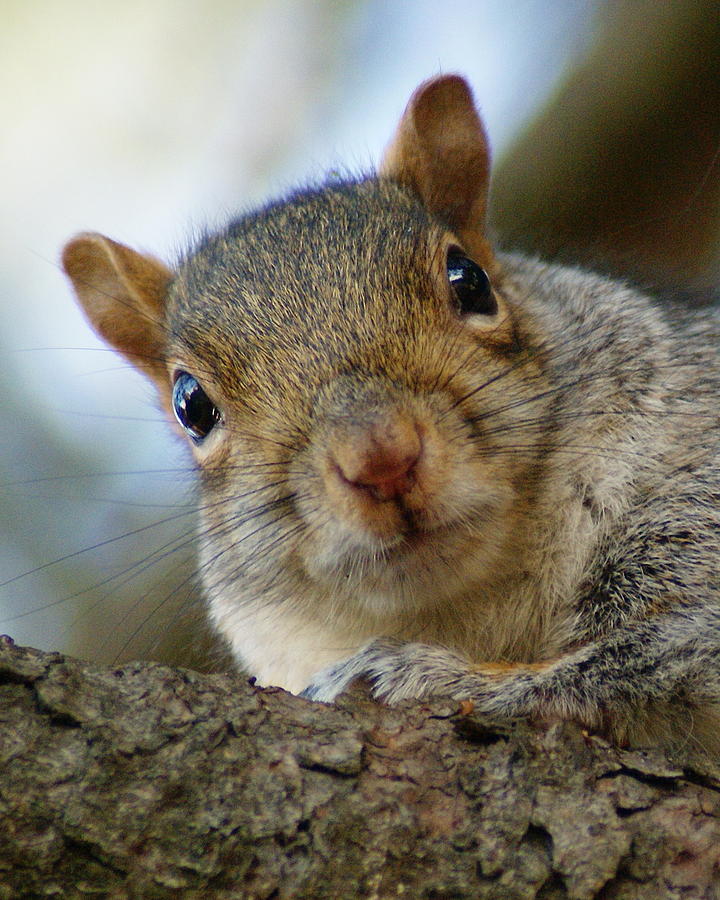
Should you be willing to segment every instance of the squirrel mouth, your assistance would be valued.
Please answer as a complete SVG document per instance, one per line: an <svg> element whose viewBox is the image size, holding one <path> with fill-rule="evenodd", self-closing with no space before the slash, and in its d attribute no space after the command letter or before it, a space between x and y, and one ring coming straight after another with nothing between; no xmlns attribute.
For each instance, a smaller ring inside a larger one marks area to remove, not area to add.
<svg viewBox="0 0 720 900"><path fill-rule="evenodd" d="M440 527L429 529L418 526L412 513L408 512L406 520L409 524L398 536L395 540L386 542L375 556L391 564L406 557L413 555L426 548L432 543L438 543L450 529L446 527Z"/></svg>

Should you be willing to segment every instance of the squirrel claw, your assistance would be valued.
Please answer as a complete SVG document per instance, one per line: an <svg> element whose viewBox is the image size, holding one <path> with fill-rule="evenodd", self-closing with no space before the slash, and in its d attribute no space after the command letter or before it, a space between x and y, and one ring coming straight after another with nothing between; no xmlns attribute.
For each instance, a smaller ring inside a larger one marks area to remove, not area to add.
<svg viewBox="0 0 720 900"><path fill-rule="evenodd" d="M388 639L380 639L369 644L348 659L327 667L316 674L300 696L316 701L331 702L344 691L356 679L362 677L371 683L373 696L377 699L392 703L410 699L421 699L430 693L453 694L458 681L467 671L468 665L463 659L440 647L414 643L405 643Z"/></svg>
<svg viewBox="0 0 720 900"><path fill-rule="evenodd" d="M347 689L352 682L361 677L366 678L374 684L373 695L379 697L375 683L393 657L393 651L397 651L401 644L389 641L374 641L349 658L330 665L315 674L311 682L302 692L300 696L314 701L331 702Z"/></svg>

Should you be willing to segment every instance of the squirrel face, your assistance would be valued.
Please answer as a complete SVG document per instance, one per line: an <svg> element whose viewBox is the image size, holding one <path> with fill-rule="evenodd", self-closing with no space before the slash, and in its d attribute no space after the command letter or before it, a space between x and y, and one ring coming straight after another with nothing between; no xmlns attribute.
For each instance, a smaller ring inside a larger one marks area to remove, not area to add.
<svg viewBox="0 0 720 900"><path fill-rule="evenodd" d="M216 425L193 443L204 486L202 537L208 573L221 546L219 579L263 581L274 567L297 569L330 590L339 583L372 605L438 590L434 561L454 574L443 581L448 588L467 579L467 570L492 569L513 523L511 508L523 466L511 471L495 448L512 441L513 402L521 397L507 377L522 353L510 307L477 262L464 255L457 237L432 219L408 190L390 182L370 180L306 193L233 224L226 233L210 239L181 266L169 294L166 314L168 383L189 372L206 396L198 417ZM492 413L491 430L482 420Z"/></svg>

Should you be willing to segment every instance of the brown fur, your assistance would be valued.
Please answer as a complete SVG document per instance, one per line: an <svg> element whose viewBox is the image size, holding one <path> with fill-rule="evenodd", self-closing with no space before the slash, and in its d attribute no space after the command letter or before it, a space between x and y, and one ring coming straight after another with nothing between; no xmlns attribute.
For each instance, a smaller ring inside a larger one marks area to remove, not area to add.
<svg viewBox="0 0 720 900"><path fill-rule="evenodd" d="M81 304L96 330L153 379L167 407L177 373L189 374L218 413L218 425L191 441L203 484L199 532L201 574L212 618L244 666L261 681L329 700L357 676L370 677L378 695L393 701L437 692L472 701L476 709L494 714L576 719L618 741L716 753L720 750L720 511L718 322L713 313L671 317L625 285L584 272L492 252L484 229L490 169L487 141L466 82L446 75L421 85L410 100L377 176L295 193L210 235L171 274L159 263L97 235L83 235L69 244L63 259ZM467 311L451 281L447 260L461 251L489 273L496 307Z"/></svg>

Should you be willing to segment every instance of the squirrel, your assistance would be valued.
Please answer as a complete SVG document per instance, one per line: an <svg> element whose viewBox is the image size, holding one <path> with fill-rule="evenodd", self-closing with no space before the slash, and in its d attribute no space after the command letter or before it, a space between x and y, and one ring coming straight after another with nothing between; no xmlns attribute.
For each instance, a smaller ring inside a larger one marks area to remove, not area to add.
<svg viewBox="0 0 720 900"><path fill-rule="evenodd" d="M469 701L477 713L540 720L570 719L620 745L720 755L720 363L716 312L661 307L626 284L592 273L493 249L486 224L490 174L489 144L470 87L460 75L443 75L425 82L414 92L376 173L300 189L203 237L174 269L96 233L79 234L65 246L62 264L95 331L154 382L164 408L191 446L199 473L199 571L211 618L242 668L261 685L276 685L315 700L331 701L358 677L370 681L375 697L391 703L437 695Z"/></svg>

